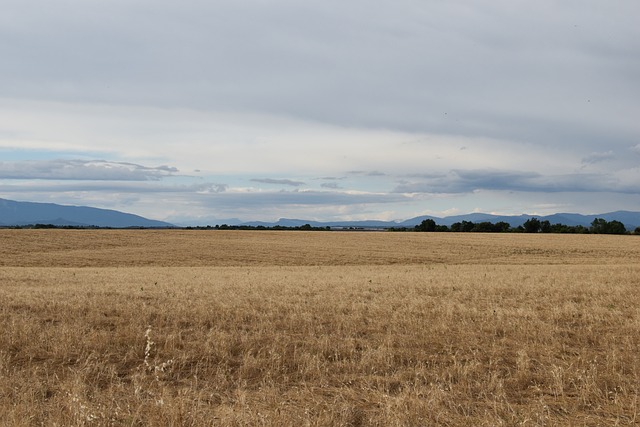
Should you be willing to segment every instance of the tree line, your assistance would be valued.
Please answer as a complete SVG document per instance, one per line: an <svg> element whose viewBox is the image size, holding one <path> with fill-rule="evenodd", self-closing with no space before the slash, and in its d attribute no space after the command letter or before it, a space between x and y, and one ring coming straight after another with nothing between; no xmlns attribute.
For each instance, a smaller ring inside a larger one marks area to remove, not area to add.
<svg viewBox="0 0 640 427"><path fill-rule="evenodd" d="M495 223L487 222L477 222L465 221L453 223L450 227L443 225L439 225L432 219L425 219L420 224L415 226L411 231L426 232L480 232L501 233L505 232L536 233L563 233L586 234L628 234L624 224L617 220L607 221L601 218L594 219L589 228L581 225L572 226L558 223L552 224L547 220L542 220L534 217L529 219L523 224L513 228L509 223L503 221ZM633 234L640 234L640 226L633 231ZM403 231L402 229L395 229L395 231ZM404 232L412 229L405 228Z"/></svg>
<svg viewBox="0 0 640 427"><path fill-rule="evenodd" d="M496 223L463 221L454 223L449 226L437 224L433 219L426 219L414 227L395 227L387 228L386 231L449 232L518 233L560 233L583 234L631 234L640 235L640 227L636 227L634 231L628 231L622 222L615 220L610 221L600 218L593 219L590 228L580 225L572 226L558 223L552 224L547 220L540 220L534 217L529 219L523 224L513 228L509 223L502 221ZM313 226L306 224L299 226L228 225L224 224L212 226L163 227L159 229L213 230L247 230L330 231L335 229L328 226ZM0 228L20 229L24 228L39 229L110 229L114 227L81 226L42 224L32 224L17 226L4 226ZM340 227L336 230L365 230L358 227ZM145 229L148 227L126 227L126 229Z"/></svg>

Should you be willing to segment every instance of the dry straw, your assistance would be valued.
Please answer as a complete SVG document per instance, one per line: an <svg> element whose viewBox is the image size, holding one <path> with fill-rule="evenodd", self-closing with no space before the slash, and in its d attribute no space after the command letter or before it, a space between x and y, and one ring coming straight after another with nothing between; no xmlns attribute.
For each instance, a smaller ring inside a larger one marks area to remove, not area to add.
<svg viewBox="0 0 640 427"><path fill-rule="evenodd" d="M198 426L203 425L354 426L637 425L640 378L640 281L640 239L634 236L499 236L369 233L97 232L24 231L25 235L1 232L4 268L0 269L0 418L7 426ZM43 242L37 252L36 237ZM164 251L154 262L155 251Z"/></svg>

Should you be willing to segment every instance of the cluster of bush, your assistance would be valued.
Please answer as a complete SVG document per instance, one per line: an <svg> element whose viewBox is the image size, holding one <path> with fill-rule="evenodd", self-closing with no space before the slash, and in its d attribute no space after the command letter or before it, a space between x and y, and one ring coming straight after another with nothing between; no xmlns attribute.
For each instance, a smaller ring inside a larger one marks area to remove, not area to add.
<svg viewBox="0 0 640 427"><path fill-rule="evenodd" d="M211 229L220 230L283 230L316 231L326 231L332 228L328 226L316 227L306 224L299 226L279 226L281 225L269 226L269 227L260 225L256 226L248 225L231 225L223 224L221 225L209 226L204 226L186 227L187 230L206 230L204 229L213 230Z"/></svg>
<svg viewBox="0 0 640 427"><path fill-rule="evenodd" d="M109 228L107 227L87 226L65 225L46 224L40 223L32 224L10 226L4 226L0 228L15 229L71 229L75 230L86 229L90 229Z"/></svg>
<svg viewBox="0 0 640 427"><path fill-rule="evenodd" d="M515 227L506 222L490 223L492 222L480 222L476 223L469 221L456 222L449 227L445 225L439 225L432 219L426 219L418 225L414 227L413 231L426 232L497 232L549 233L604 234L627 234L628 232L622 222L616 220L608 221L601 218L595 218L590 227L586 227L581 225L573 226L562 224L552 224L547 220L542 221L534 217L529 219L522 225ZM640 234L640 226L634 230L633 234ZM400 228L395 231L402 231ZM404 231L411 230L405 228Z"/></svg>

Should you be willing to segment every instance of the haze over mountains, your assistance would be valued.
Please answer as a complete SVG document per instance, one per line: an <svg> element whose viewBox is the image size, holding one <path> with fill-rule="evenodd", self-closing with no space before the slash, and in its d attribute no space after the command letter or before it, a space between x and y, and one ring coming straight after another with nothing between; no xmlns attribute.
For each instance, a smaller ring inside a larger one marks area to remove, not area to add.
<svg viewBox="0 0 640 427"><path fill-rule="evenodd" d="M272 227L276 226L295 227L307 224L316 227L354 227L369 228L414 227L426 219L433 219L437 224L449 226L457 222L467 221L474 222L489 222L496 223L502 221L509 223L513 227L517 227L529 219L535 217L541 220L547 220L552 224L560 223L570 226L580 225L589 227L595 218L602 218L608 221L616 220L622 222L628 231L640 226L640 212L617 211L607 213L588 215L569 213L561 213L545 216L532 215L504 216L480 213L443 217L421 216L402 221L334 221L326 222L301 219L290 219L282 218L275 222L250 221L246 222L235 219L220 220L207 224L179 224L183 225L239 225ZM137 227L153 228L174 227L177 225L166 222L148 219L137 215L111 210L80 206L66 206L50 203L22 202L0 199L0 226L20 226L38 224L49 224L57 226L100 227L122 228Z"/></svg>
<svg viewBox="0 0 640 427"><path fill-rule="evenodd" d="M432 219L439 225L450 226L457 222L468 221L476 223L481 222L488 222L495 223L503 221L514 227L522 225L529 219L534 217L540 220L547 220L552 224L558 223L570 226L580 225L589 227L595 218L602 218L608 221L616 220L622 222L628 230L633 230L640 225L640 212L618 211L608 213L588 215L569 213L560 213L546 216L534 215L504 216L481 213L474 213L447 217L421 216L402 221L343 221L323 222L294 219L281 219L275 223L261 222L245 222L234 225L273 226L283 226L290 227L308 224L315 227L322 227L326 226L335 227L347 226L351 227L374 228L407 227L414 227L426 219Z"/></svg>

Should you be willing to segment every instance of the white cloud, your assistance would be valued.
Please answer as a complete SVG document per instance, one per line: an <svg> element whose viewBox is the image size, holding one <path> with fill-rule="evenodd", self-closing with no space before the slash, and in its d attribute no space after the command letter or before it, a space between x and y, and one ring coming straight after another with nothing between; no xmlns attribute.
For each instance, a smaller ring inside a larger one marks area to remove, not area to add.
<svg viewBox="0 0 640 427"><path fill-rule="evenodd" d="M99 155L110 160L141 164L168 163L183 171L199 170L201 174L294 175L298 176L334 174L339 175L351 170L359 170L371 176L381 176L401 173L420 173L426 168L444 170L452 168L499 167L505 163L525 165L532 161L549 170L566 167L567 161L572 155L569 148L557 147L543 152L535 146L503 140L445 135L399 132L382 129L348 128L273 116L177 109L144 108L140 107L81 105L0 100L0 129L5 126L14 130L13 136L0 137L0 149L25 151L25 157L28 153L65 152L77 157ZM467 150L459 151L460 144L467 146Z"/></svg>
<svg viewBox="0 0 640 427"><path fill-rule="evenodd" d="M157 180L174 175L178 172L177 168L169 166L147 167L132 163L118 162L111 162L103 160L59 160L24 161L18 162L0 162L0 179L24 180L35 179L55 180L124 181L140 181Z"/></svg>
<svg viewBox="0 0 640 427"><path fill-rule="evenodd" d="M301 181L297 181L289 179L285 179L263 178L255 178L250 181L261 183L270 184L283 185L297 187L302 186L307 184Z"/></svg>

